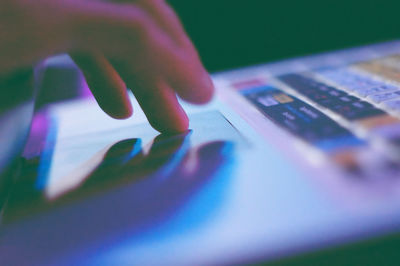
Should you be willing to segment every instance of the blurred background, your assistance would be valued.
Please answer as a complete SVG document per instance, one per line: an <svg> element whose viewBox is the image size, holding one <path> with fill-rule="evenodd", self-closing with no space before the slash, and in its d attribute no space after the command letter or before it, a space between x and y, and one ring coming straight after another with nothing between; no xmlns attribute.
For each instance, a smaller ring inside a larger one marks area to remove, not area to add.
<svg viewBox="0 0 400 266"><path fill-rule="evenodd" d="M189 34L196 45L207 68L211 72L286 58L382 41L400 38L400 2L395 0L351 0L329 1L313 0L303 1L235 0L168 0L179 14Z"/></svg>
<svg viewBox="0 0 400 266"><path fill-rule="evenodd" d="M400 38L400 1L394 0L341 0L337 1L297 0L288 1L248 0L168 0L180 16L187 31L197 47L208 70L214 72L293 57L395 39ZM67 100L79 97L92 97L90 92L80 72L72 62L63 56L48 59L43 67L44 71L42 82L38 85L40 90L36 104L36 111L44 109L48 103ZM47 129L45 120L38 111L36 117L37 123L32 123L30 140L26 146L25 157L29 158L37 156L41 150L43 141L38 140Z"/></svg>

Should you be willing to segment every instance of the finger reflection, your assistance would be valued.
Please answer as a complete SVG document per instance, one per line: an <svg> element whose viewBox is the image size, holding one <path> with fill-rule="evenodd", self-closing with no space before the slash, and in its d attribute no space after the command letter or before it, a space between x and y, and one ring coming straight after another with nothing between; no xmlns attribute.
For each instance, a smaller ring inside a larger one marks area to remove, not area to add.
<svg viewBox="0 0 400 266"><path fill-rule="evenodd" d="M5 213L4 221L12 221L18 218L63 205L72 201L104 193L112 193L114 187L129 187L129 212L135 214L128 220L130 226L140 223L150 226L172 215L211 178L215 177L219 170L229 166L233 151L233 143L224 141L217 141L205 143L194 147L190 145L191 130L182 134L170 136L160 135L143 147L141 139L125 139L102 149L69 174L55 182L46 186L42 192L35 190L31 178L29 184L19 184L14 194L11 198ZM48 191L54 191L50 198ZM114 208L124 208L119 205Z"/></svg>

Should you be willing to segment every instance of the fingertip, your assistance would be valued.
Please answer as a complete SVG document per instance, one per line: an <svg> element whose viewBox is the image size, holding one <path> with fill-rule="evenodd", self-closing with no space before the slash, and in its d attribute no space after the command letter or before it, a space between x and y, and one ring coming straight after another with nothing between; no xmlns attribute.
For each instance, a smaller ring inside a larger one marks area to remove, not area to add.
<svg viewBox="0 0 400 266"><path fill-rule="evenodd" d="M188 130L189 126L189 119L186 113L184 111L183 113L179 119L176 122L173 126L173 127L170 131L170 133L182 133Z"/></svg>
<svg viewBox="0 0 400 266"><path fill-rule="evenodd" d="M191 103L196 104L205 104L211 101L214 95L215 89L215 87L212 80L207 72L204 73L201 78L197 79L196 85L192 86L188 89L187 88L183 89L177 89L179 96L183 99Z"/></svg>
<svg viewBox="0 0 400 266"><path fill-rule="evenodd" d="M180 111L172 116L170 117L166 117L166 118L162 120L158 119L149 119L149 121L152 127L159 132L163 134L171 135L174 134L182 133L188 130L189 126L189 119L187 115L183 109L179 106Z"/></svg>
<svg viewBox="0 0 400 266"><path fill-rule="evenodd" d="M109 88L110 93L98 95L98 93L94 93L95 98L101 109L111 117L115 119L121 120L126 119L132 116L133 112L134 112L132 104L125 87L120 86L111 88Z"/></svg>
<svg viewBox="0 0 400 266"><path fill-rule="evenodd" d="M127 119L131 117L133 113L133 108L131 104L129 102L129 104L122 107L109 110L105 111L109 116L115 119L122 120ZM103 107L102 109L104 110Z"/></svg>
<svg viewBox="0 0 400 266"><path fill-rule="evenodd" d="M126 119L132 116L133 112L133 108L129 97L125 88L121 86L115 87L107 87L107 90L101 86L92 86L90 87L97 102L101 109L111 117L119 120Z"/></svg>
<svg viewBox="0 0 400 266"><path fill-rule="evenodd" d="M200 104L204 104L209 102L213 98L215 90L215 87L213 82L211 78L207 72L204 73L201 83L204 85L200 88L201 94L198 95L198 96L195 103Z"/></svg>
<svg viewBox="0 0 400 266"><path fill-rule="evenodd" d="M186 116L186 118L181 118L173 123L168 124L162 123L151 123L152 127L159 132L163 134L171 135L175 134L182 133L188 130L189 126L189 120Z"/></svg>

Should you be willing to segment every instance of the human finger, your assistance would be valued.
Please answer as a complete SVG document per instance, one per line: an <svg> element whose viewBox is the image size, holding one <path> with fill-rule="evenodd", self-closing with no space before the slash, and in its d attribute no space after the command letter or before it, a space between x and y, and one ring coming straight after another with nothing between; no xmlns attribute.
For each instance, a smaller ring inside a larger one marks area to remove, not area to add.
<svg viewBox="0 0 400 266"><path fill-rule="evenodd" d="M133 111L132 107L125 84L113 67L103 55L94 55L79 53L71 53L70 56L79 67L83 74L89 87L101 109L114 118L121 119L127 118L131 116Z"/></svg>

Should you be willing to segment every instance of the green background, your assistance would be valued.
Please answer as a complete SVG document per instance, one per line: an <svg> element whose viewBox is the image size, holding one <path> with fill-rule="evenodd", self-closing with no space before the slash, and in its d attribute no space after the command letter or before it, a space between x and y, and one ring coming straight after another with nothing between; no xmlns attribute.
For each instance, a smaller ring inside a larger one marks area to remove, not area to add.
<svg viewBox="0 0 400 266"><path fill-rule="evenodd" d="M321 1L295 1L243 0L170 0L171 5L175 8L183 21L189 34L198 48L206 67L211 71L215 71L232 68L302 55L371 43L398 38L400 34L400 1L391 0L373 1Z"/></svg>

